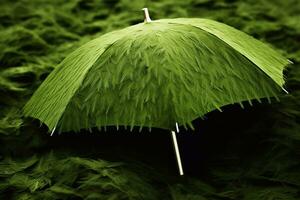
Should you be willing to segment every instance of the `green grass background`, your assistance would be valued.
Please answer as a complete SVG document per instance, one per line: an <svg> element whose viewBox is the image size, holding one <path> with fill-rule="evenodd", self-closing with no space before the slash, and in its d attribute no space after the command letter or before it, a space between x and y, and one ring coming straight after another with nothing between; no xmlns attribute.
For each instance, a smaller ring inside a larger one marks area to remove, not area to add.
<svg viewBox="0 0 300 200"><path fill-rule="evenodd" d="M22 0L16 1L0 0L0 168L0 199L151 199L240 200L300 200L300 21L300 2L296 0L177 0L144 1L140 0ZM78 134L67 133L60 136L50 137L45 126L34 120L23 118L20 110L35 90L56 65L69 53L86 42L104 33L138 23L144 20L140 8L149 7L152 19L184 17L200 17L214 19L240 29L280 50L282 54L294 62L285 72L287 79L286 87L291 94L281 96L279 102L257 104L253 107L247 106L243 110L237 106L226 107L223 113L213 112L208 114L205 119L195 121L196 132L185 131L179 136L187 176L182 177L178 176L169 133L157 129L149 133L136 130L132 133L112 128L103 133L96 132L92 133L86 132Z"/></svg>

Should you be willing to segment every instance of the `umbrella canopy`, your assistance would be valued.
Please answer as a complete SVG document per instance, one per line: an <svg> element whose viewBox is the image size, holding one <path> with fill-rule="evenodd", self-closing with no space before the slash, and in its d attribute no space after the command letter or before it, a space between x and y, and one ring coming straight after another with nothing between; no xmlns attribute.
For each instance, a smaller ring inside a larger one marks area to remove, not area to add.
<svg viewBox="0 0 300 200"><path fill-rule="evenodd" d="M109 126L152 127L174 130L176 122L186 127L192 127L191 121L225 105L247 101L251 104L252 100L257 99L275 97L282 92L284 82L283 69L290 62L267 45L240 31L229 26L209 19L183 18L148 21L124 29L108 33L82 46L67 57L58 65L37 90L24 108L25 115L37 118L48 126L51 130L55 128L60 131L77 131L88 128Z"/></svg>

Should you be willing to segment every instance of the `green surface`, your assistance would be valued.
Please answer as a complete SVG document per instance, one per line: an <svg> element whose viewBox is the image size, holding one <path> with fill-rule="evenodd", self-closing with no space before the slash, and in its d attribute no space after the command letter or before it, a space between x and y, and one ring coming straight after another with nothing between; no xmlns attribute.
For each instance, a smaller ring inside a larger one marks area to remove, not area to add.
<svg viewBox="0 0 300 200"><path fill-rule="evenodd" d="M258 200L299 200L300 176L300 126L299 122L300 112L300 70L300 41L300 8L298 0L260 0L256 1L194 0L179 1L171 0L156 1L124 0L115 1L73 0L66 2L55 0L32 0L16 1L1 0L0 5L0 134L1 152L0 173L0 199L159 199ZM132 133L107 129L109 133L87 132L49 136L47 127L39 126L39 122L25 119L20 111L48 74L70 53L85 43L105 33L141 22L142 14L140 9L146 5L150 9L151 19L189 18L207 18L223 22L247 33L280 51L287 58L294 62L284 73L287 81L285 87L291 94L279 96L280 102L269 103L265 101L250 108L246 102L244 110L234 106L227 106L222 113L214 112L207 115L204 120L199 119L193 123L195 128L194 134L184 133L179 136L185 167L187 173L185 177L177 177L176 164L168 132L155 129L150 134L136 130Z"/></svg>
<svg viewBox="0 0 300 200"><path fill-rule="evenodd" d="M25 115L36 118L47 125L51 131L55 127L60 131L77 131L94 127L117 126L129 126L132 130L135 126L173 130L176 122L185 127L193 128L192 121L214 110L229 104L240 103L244 101L258 100L273 97L279 94L284 83L283 72L284 67L289 64L288 60L266 45L239 31L223 24L211 20L187 18L152 21L152 23L141 23L121 30L106 34L82 46L65 59L49 76L38 89L25 107Z"/></svg>

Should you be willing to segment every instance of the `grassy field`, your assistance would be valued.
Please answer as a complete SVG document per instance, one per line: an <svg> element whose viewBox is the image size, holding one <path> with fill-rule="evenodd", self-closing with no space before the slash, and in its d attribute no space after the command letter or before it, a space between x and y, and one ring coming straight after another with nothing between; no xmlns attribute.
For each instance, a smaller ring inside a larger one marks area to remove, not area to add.
<svg viewBox="0 0 300 200"><path fill-rule="evenodd" d="M300 36L300 0L294 0L159 0L148 1L138 0L23 0L15 1L1 0L0 5L0 193L0 199L50 199L107 199L112 200L131 199L218 200L300 200ZM67 55L82 44L107 32L129 26L143 21L142 7L149 7L152 19L187 17L210 18L233 26L274 47L294 63L285 70L286 86L290 94L280 96L280 102L273 101L271 105L266 101L253 107L245 105L245 110L236 105L225 107L223 113L215 112L209 113L204 120L199 119L195 121L196 131L186 131L178 137L187 174L183 177L178 176L170 135L164 131L156 129L150 133L136 130L132 133L112 128L106 132L96 133L82 132L78 134L66 133L50 137L47 128L35 120L23 118L21 109L36 89L59 62Z"/></svg>

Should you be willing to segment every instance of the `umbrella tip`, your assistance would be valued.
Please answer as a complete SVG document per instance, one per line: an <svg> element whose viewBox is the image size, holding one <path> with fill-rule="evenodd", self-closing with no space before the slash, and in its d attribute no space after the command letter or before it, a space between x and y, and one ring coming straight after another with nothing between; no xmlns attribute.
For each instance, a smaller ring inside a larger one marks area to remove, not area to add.
<svg viewBox="0 0 300 200"><path fill-rule="evenodd" d="M144 22L147 23L151 22L152 21L149 14L148 8L144 8L142 9L144 12Z"/></svg>
<svg viewBox="0 0 300 200"><path fill-rule="evenodd" d="M54 127L52 131L50 136L54 136L53 135L55 131L56 127Z"/></svg>
<svg viewBox="0 0 300 200"><path fill-rule="evenodd" d="M175 123L176 126L176 130L178 134L179 132L179 127L177 121L176 124Z"/></svg>
<svg viewBox="0 0 300 200"><path fill-rule="evenodd" d="M282 90L288 94L290 93L283 87L282 86Z"/></svg>

